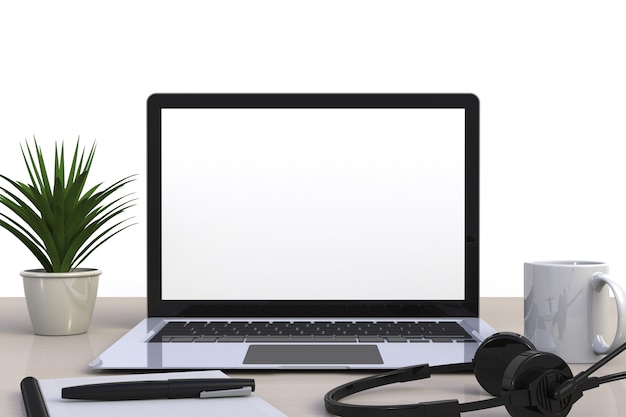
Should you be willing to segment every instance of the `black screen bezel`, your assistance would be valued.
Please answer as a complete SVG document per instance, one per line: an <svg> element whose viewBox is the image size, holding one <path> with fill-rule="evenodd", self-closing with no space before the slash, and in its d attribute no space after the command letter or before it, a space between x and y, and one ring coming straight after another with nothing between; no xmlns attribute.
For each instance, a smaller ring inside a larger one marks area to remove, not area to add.
<svg viewBox="0 0 626 417"><path fill-rule="evenodd" d="M474 94L422 94L402 93L342 94L338 93L318 94L301 93L273 94L266 93L250 94L168 94L152 94L147 101L147 294L148 317L213 317L217 316L248 317L366 317L478 317L479 305L479 100ZM283 300L279 301L249 300L162 300L161 280L161 110L175 108L461 108L465 110L465 269L465 300L331 300Z"/></svg>

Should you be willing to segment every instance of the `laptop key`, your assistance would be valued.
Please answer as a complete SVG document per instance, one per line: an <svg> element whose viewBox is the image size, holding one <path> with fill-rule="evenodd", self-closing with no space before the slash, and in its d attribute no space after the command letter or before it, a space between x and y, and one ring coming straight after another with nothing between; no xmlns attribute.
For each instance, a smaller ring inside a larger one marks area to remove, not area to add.
<svg viewBox="0 0 626 417"><path fill-rule="evenodd" d="M149 342L164 343L169 343L174 338L170 336L156 336L149 340Z"/></svg>
<svg viewBox="0 0 626 417"><path fill-rule="evenodd" d="M413 343L430 343L430 341L429 339L421 338L407 337L408 342Z"/></svg>
<svg viewBox="0 0 626 417"><path fill-rule="evenodd" d="M243 336L222 336L224 337L217 338L217 342L220 343L240 343L244 342L245 337Z"/></svg>
<svg viewBox="0 0 626 417"><path fill-rule="evenodd" d="M433 343L451 343L453 339L449 338L440 337L436 337L431 339Z"/></svg>
<svg viewBox="0 0 626 417"><path fill-rule="evenodd" d="M311 340L313 342L318 342L339 343L353 343L357 340L355 336L335 336L330 335L326 336L313 336Z"/></svg>
<svg viewBox="0 0 626 417"><path fill-rule="evenodd" d="M218 339L218 337L208 337L202 336L204 337L199 337L194 340L194 343L215 343Z"/></svg>
<svg viewBox="0 0 626 417"><path fill-rule="evenodd" d="M408 341L406 338L398 336L389 336L385 338L389 343L407 343Z"/></svg>
<svg viewBox="0 0 626 417"><path fill-rule="evenodd" d="M378 336L370 336L364 335L366 336L358 336L358 341L362 343L384 343L384 339Z"/></svg>
<svg viewBox="0 0 626 417"><path fill-rule="evenodd" d="M177 336L171 338L170 342L175 343L189 343L194 341L195 337L193 336Z"/></svg>
<svg viewBox="0 0 626 417"><path fill-rule="evenodd" d="M290 342L292 338L288 335L270 335L264 338L267 340L265 341L278 343L283 342Z"/></svg>
<svg viewBox="0 0 626 417"><path fill-rule="evenodd" d="M270 340L268 336L251 335L246 337L245 341L249 343L266 342L270 342Z"/></svg>

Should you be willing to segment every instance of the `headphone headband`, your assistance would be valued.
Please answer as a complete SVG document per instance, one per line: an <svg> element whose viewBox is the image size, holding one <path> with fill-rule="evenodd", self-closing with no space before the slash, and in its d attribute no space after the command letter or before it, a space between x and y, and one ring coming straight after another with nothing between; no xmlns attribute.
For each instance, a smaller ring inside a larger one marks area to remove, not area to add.
<svg viewBox="0 0 626 417"><path fill-rule="evenodd" d="M392 417L413 417L426 416L425 410L426 406L429 411L428 416L454 416L460 413L458 400L428 402L393 406L385 405L361 405L342 403L338 401L353 394L373 388L395 383L412 381L429 378L433 374L438 374L458 372L467 372L472 370L472 363L460 363L430 367L428 364L423 364L401 368L381 374L367 377L341 385L328 392L324 399L327 411L333 414L348 417L380 417L382 411ZM434 409L439 408L439 413L430 414Z"/></svg>
<svg viewBox="0 0 626 417"><path fill-rule="evenodd" d="M457 372L467 372L472 370L472 363L461 363L431 367L427 364L412 366L401 368L381 374L367 377L344 384L328 392L324 398L327 411L332 414L348 417L380 417L384 411L384 416L397 417L452 417L459 416L463 412L467 412L504 405L506 401L500 397L465 403L460 403L456 400L446 400L397 405L361 405L338 402L347 396L373 388L395 383L412 381L429 378L432 374L441 374ZM528 397L523 395L513 395L517 402L523 401Z"/></svg>

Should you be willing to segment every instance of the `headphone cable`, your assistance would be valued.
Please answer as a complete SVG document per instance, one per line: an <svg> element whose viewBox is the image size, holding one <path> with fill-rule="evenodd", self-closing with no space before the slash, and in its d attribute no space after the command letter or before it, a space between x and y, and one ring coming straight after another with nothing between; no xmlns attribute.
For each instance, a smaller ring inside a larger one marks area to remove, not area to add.
<svg viewBox="0 0 626 417"><path fill-rule="evenodd" d="M624 379L626 378L626 372L622 372L618 373L612 374L606 376L598 377L599 382L597 383L602 384L619 380Z"/></svg>
<svg viewBox="0 0 626 417"><path fill-rule="evenodd" d="M580 386L584 386L583 390L595 387L602 383L626 378L626 374L620 373L598 378L590 378L590 375L610 361L625 350L626 350L626 343L624 343L601 360L594 364L586 370L567 380L554 390L552 394L553 398L560 401L569 395Z"/></svg>

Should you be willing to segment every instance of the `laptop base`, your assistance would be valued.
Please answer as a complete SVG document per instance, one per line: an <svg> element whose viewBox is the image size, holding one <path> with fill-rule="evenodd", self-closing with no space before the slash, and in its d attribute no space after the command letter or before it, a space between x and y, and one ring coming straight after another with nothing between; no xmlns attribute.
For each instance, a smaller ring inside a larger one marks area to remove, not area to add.
<svg viewBox="0 0 626 417"><path fill-rule="evenodd" d="M181 318L150 318L142 321L117 342L89 364L91 369L142 369L146 370L209 369L301 370L335 370L344 369L361 370L389 369L429 362L431 366L450 363L470 362L480 342L496 330L479 318L445 318L446 321L455 320L473 337L473 341L439 343L435 341L423 343L301 343L297 342L281 343L161 343L148 341L169 321Z"/></svg>

